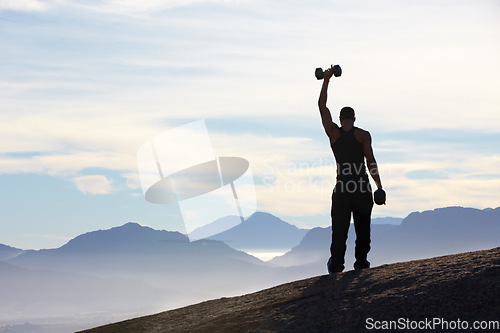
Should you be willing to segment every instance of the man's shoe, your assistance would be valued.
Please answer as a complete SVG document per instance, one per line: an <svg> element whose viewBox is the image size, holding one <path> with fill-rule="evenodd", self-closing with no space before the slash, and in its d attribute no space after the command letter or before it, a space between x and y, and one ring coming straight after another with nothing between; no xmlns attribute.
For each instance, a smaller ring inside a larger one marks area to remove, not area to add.
<svg viewBox="0 0 500 333"><path fill-rule="evenodd" d="M360 270L370 268L370 262L369 262L366 260L360 262L358 261L357 260L354 264L354 269L356 270Z"/></svg>
<svg viewBox="0 0 500 333"><path fill-rule="evenodd" d="M345 267L343 265L339 266L332 266L332 262L331 257L330 257L327 263L327 267L329 274L333 274L335 273L342 272L343 271Z"/></svg>

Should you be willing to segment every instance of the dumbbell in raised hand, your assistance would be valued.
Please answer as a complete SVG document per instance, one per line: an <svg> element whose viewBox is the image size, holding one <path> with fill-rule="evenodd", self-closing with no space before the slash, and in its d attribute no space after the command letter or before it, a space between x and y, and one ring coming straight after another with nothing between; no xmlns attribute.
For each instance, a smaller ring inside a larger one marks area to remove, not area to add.
<svg viewBox="0 0 500 333"><path fill-rule="evenodd" d="M332 70L335 77L337 77L341 76L342 72L341 67L338 65L334 65ZM319 80L323 79L324 77L324 71L321 69L323 68L316 68L315 73L316 78Z"/></svg>

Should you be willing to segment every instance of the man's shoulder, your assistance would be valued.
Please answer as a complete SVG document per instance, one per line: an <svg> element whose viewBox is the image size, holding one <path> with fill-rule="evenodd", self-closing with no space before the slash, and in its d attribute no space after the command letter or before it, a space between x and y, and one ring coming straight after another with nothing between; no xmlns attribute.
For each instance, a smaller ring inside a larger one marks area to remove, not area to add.
<svg viewBox="0 0 500 333"><path fill-rule="evenodd" d="M358 127L355 127L356 132L360 135L365 136L370 136L370 135L369 131L363 129Z"/></svg>

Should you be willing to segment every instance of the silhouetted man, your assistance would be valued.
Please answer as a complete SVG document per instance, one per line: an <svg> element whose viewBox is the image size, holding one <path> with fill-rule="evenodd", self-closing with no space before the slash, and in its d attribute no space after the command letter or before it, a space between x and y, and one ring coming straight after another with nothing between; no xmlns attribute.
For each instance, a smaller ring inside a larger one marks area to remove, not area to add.
<svg viewBox="0 0 500 333"><path fill-rule="evenodd" d="M332 196L331 216L332 220L332 241L330 249L331 255L327 265L329 273L340 272L344 270L344 259L346 248L346 243L351 217L353 215L356 238L355 254L356 260L353 267L357 270L371 267L367 259L367 255L370 250L370 233L371 213L373 205L373 198L364 160L366 159L371 175L378 188L382 190L382 186L372 148L370 133L354 126L355 118L354 110L350 107L345 107L340 110L340 127L332 121L331 113L326 105L327 99L327 92L329 81L332 76L332 67L324 72L324 78L318 103L323 126L329 138L337 166L337 180Z"/></svg>

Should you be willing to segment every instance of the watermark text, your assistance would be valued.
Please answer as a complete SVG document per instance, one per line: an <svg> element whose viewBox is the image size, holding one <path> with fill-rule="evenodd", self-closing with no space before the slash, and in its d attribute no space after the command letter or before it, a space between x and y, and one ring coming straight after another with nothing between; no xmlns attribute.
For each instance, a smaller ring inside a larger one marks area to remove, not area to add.
<svg viewBox="0 0 500 333"><path fill-rule="evenodd" d="M426 318L422 320L412 320L408 318L399 318L396 320L376 320L372 318L367 318L365 322L365 328L369 330L496 330L500 330L500 321L477 321L471 322L459 319L453 320L446 320L442 318Z"/></svg>

